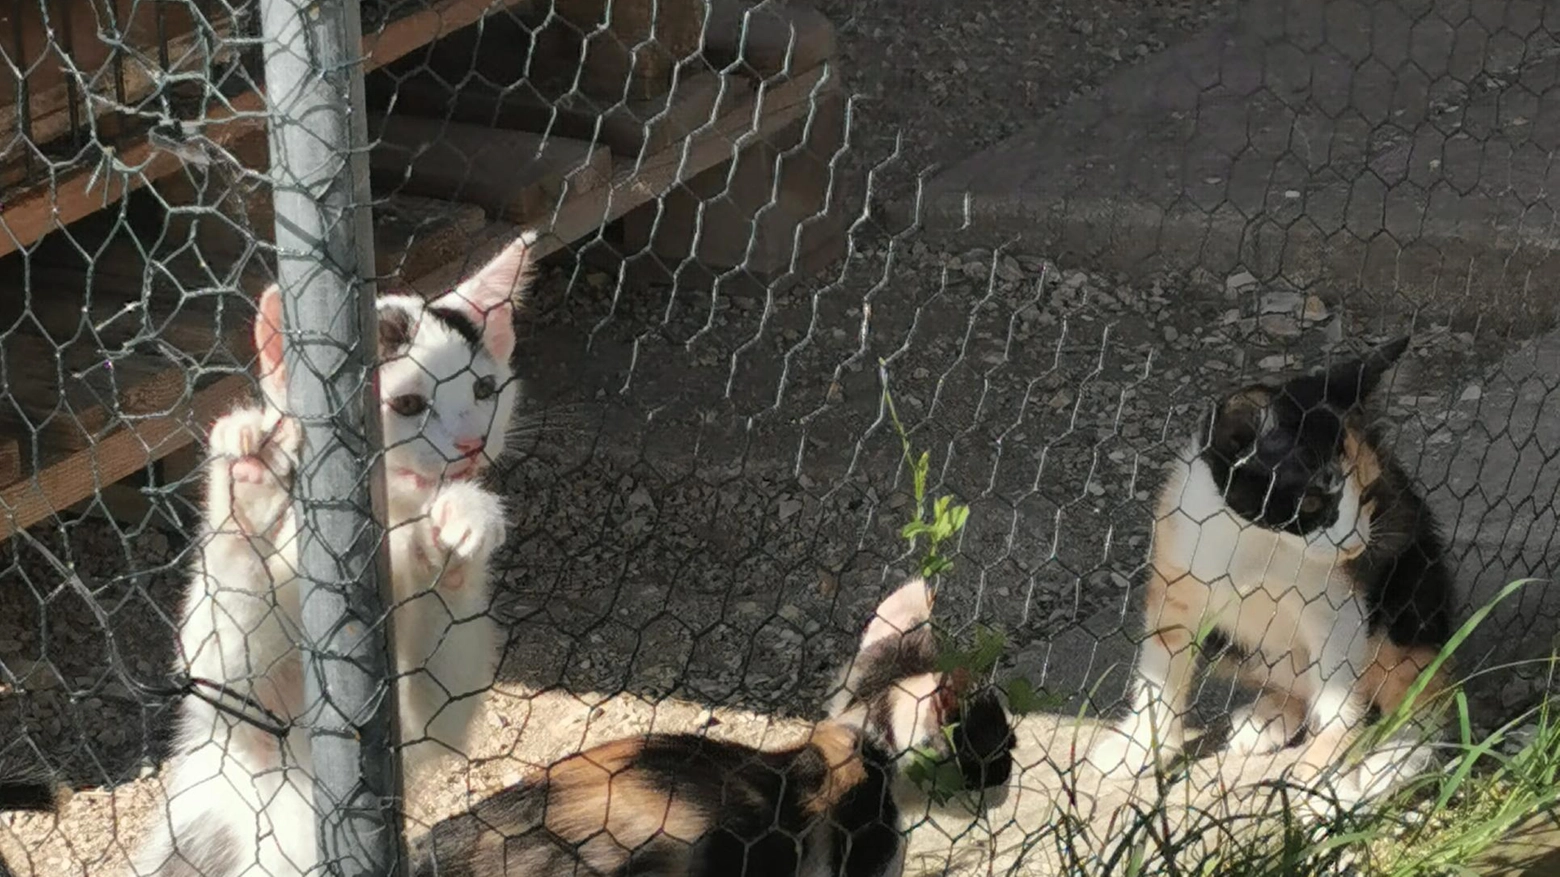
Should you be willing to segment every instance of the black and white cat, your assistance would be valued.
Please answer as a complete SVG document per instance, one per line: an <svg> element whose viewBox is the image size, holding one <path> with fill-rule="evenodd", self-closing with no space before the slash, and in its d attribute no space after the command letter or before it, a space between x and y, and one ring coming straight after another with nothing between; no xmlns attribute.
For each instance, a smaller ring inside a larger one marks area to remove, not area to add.
<svg viewBox="0 0 1560 877"><path fill-rule="evenodd" d="M1274 752L1304 737L1300 772L1314 775L1335 764L1370 712L1392 714L1451 637L1453 588L1436 522L1401 467L1391 461L1365 421L1364 401L1409 344L1406 336L1320 373L1243 388L1222 399L1203 430L1179 455L1158 497L1146 587L1146 635L1139 649L1132 711L1090 752L1090 763L1113 774L1137 774L1176 755L1183 742L1183 722L1198 654L1233 653L1239 677L1262 691L1255 703L1235 713L1229 748L1244 753ZM1361 764L1356 794L1379 792L1378 779L1405 765ZM1444 666L1421 699L1447 687Z"/></svg>
<svg viewBox="0 0 1560 877"><path fill-rule="evenodd" d="M531 236L527 234L447 294L428 301L414 295L380 296L377 377L384 437L396 657L403 766L409 776L439 754L460 752L483 693L493 684L500 640L490 612L488 559L506 535L505 511L499 497L476 481L504 448L518 393L510 362L515 345L513 302L529 281ZM256 715L245 697L285 723L304 715L294 516L290 486L303 438L297 422L288 417L282 353L280 293L274 286L261 295L255 338L265 405L241 408L221 417L211 428L205 525L182 615L180 671L225 685L228 705ZM187 697L180 707L172 770L165 782L168 800L133 861L136 875L227 877L251 873L282 877L310 872L317 864L311 761L306 728L291 729L284 737L223 712L198 697Z"/></svg>
<svg viewBox="0 0 1560 877"><path fill-rule="evenodd" d="M794 748L767 751L692 734L656 734L613 741L561 760L536 777L495 794L467 812L437 823L415 846L414 877L549 877L634 874L643 877L880 877L902 872L904 842L894 788L899 760L915 747L931 745L959 765L968 789L1005 784L1011 771L1012 729L1003 706L991 689L973 690L966 678L936 673L937 646L928 622L933 596L924 581L915 578L881 602L828 710L829 717L815 726L807 742ZM951 744L940 729L957 721Z"/></svg>

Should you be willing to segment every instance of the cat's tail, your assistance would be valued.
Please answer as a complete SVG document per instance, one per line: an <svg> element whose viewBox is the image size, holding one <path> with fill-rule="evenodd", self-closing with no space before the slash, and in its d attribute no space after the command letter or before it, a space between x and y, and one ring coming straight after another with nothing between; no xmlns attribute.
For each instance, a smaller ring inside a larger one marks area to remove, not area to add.
<svg viewBox="0 0 1560 877"><path fill-rule="evenodd" d="M139 848L134 856L128 877L226 877L239 871L238 862L253 861L258 851L252 848L245 857L243 846L244 835L234 830L231 820L236 812L252 812L249 806L221 774L221 764L202 750L179 755L165 777L166 798L152 815Z"/></svg>
<svg viewBox="0 0 1560 877"><path fill-rule="evenodd" d="M0 812L30 811L35 812L55 812L68 793L51 772L36 760L13 753L0 752Z"/></svg>
<svg viewBox="0 0 1560 877"><path fill-rule="evenodd" d="M226 877L253 872L278 877L294 877L311 871L316 863L312 786L296 769L286 772L255 762L256 753L236 748L226 753L219 743L207 742L180 756L168 773L166 802L155 814L133 861L132 877Z"/></svg>

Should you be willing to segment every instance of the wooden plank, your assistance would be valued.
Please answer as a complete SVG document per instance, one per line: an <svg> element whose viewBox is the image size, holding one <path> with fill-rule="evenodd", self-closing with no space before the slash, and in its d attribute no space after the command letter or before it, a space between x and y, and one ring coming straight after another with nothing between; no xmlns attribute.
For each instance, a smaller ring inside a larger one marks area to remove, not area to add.
<svg viewBox="0 0 1560 877"><path fill-rule="evenodd" d="M486 223L483 211L479 206L406 195L397 195L375 205L374 239L376 252L375 270L382 283L393 284L405 277L422 275L437 266L459 257L469 248L472 236L480 232Z"/></svg>
<svg viewBox="0 0 1560 877"><path fill-rule="evenodd" d="M516 88L503 93L470 84L453 93L448 86L427 77L411 77L397 84L393 99L398 113L486 126L539 132L586 141L593 139L620 155L637 156L643 151L655 152L712 122L752 90L752 82L744 77L702 71L679 79L671 91L653 98L614 103L607 108L579 92L571 92L552 104L529 88Z"/></svg>
<svg viewBox="0 0 1560 877"><path fill-rule="evenodd" d="M33 146L41 146L70 131L73 113L79 126L88 128L88 117L101 117L121 106L134 106L158 89L170 74L186 74L229 63L237 55L229 40L232 34L232 17L218 8L199 34L185 4L160 4L163 8L130 0L112 0L113 25L120 35L116 41L132 49L120 52L100 39L97 26L109 24L107 3L97 0L106 8L85 9L69 18L69 51L60 20L44 23L39 2L21 2L16 10L20 23L5 22L6 29L19 29L23 45L21 57L10 59L21 76L0 74L0 145L25 135ZM23 78L27 87L28 132L22 130L17 105ZM160 67L159 30L166 39L169 68ZM213 44L218 51L209 59L200 49ZM66 75L65 55L77 74ZM11 48L10 33L0 39Z"/></svg>
<svg viewBox="0 0 1560 877"><path fill-rule="evenodd" d="M620 0L554 0L554 13L584 35L582 88L593 95L611 100L647 98L663 92L670 87L674 67L698 55L706 10L705 0L662 0L635 2Z"/></svg>
<svg viewBox="0 0 1560 877"><path fill-rule="evenodd" d="M22 474L20 443L16 440L8 436L0 436L0 487L8 485L18 480Z"/></svg>
<svg viewBox="0 0 1560 877"><path fill-rule="evenodd" d="M204 435L210 423L252 392L253 380L245 375L229 375L193 393L169 415L145 419L110 434L90 448L77 451L38 473L0 490L0 539L46 518L92 495L102 487L120 480Z"/></svg>
<svg viewBox="0 0 1560 877"><path fill-rule="evenodd" d="M388 117L370 116L370 132L379 136L371 154L371 168L376 187L401 194L419 195L476 204L496 219L520 223L534 222L552 213L566 193L570 196L600 187L609 177L612 162L606 148L564 138L400 115Z"/></svg>
<svg viewBox="0 0 1560 877"><path fill-rule="evenodd" d="M182 168L183 160L175 153L158 149L142 138L115 152L121 165L137 169L131 174L110 174L94 181L94 168L80 168L54 181L8 197L0 213L0 257L33 244L53 229L71 224L126 196L130 192ZM364 35L365 70L373 70L403 56L453 27L472 23L484 15L516 4L524 0L441 0L420 12L389 23L380 32ZM263 96L251 90L223 104L212 104L203 117L202 133L207 139L222 145L253 131L264 129L267 106Z"/></svg>
<svg viewBox="0 0 1560 877"><path fill-rule="evenodd" d="M780 130L809 113L816 96L827 92L827 69L819 68L769 86L737 103L735 107L687 141L668 146L638 162L624 162L615 170L611 184L586 191L572 193L555 214L527 227L543 232L534 249L537 259L551 254L670 190L674 185L731 158L751 140ZM507 223L497 223L474 245L468 258L442 266L421 278L413 278L412 286L424 295L434 294L459 282L463 274L523 229Z"/></svg>
<svg viewBox="0 0 1560 877"><path fill-rule="evenodd" d="M768 3L756 7L750 0L711 0L704 46L705 59L719 68L735 67L746 75L765 78L811 69L837 57L837 47L834 29L829 19L816 9L804 5Z"/></svg>

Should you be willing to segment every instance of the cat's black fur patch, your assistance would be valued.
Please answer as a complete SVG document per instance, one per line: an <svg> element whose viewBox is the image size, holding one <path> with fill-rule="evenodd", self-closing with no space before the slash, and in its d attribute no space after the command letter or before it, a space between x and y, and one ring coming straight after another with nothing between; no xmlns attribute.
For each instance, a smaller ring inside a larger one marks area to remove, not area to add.
<svg viewBox="0 0 1560 877"><path fill-rule="evenodd" d="M960 708L953 737L954 751L967 787L974 789L991 788L1005 784L1010 777L1012 764L1011 752L1017 742L1004 709L994 690L985 689L971 697Z"/></svg>
<svg viewBox="0 0 1560 877"><path fill-rule="evenodd" d="M0 812L19 811L51 812L56 809L57 803L55 790L48 783L27 781L0 781Z"/></svg>
<svg viewBox="0 0 1560 877"><path fill-rule="evenodd" d="M404 350L410 343L412 316L409 312L399 306L383 306L378 313L378 329L379 353L381 357L390 357Z"/></svg>
<svg viewBox="0 0 1560 877"><path fill-rule="evenodd" d="M482 338L482 327L475 323L467 313L455 309L439 306L430 306L427 310L428 314L462 337L469 347L475 350L480 346Z"/></svg>
<svg viewBox="0 0 1560 877"><path fill-rule="evenodd" d="M1218 405L1203 434L1203 458L1232 511L1261 526L1303 535L1334 525L1339 515L1339 488L1347 475L1344 450L1346 432L1363 417L1365 401L1387 371L1408 346L1405 336L1350 361L1275 385L1258 383L1231 394ZM1380 462L1381 475L1368 488L1361 502L1376 501L1368 544L1361 556L1349 562L1365 598L1372 632L1385 629L1392 643L1441 647L1451 636L1452 577L1444 561L1445 546L1436 522L1405 471L1385 453L1378 433L1354 427Z"/></svg>

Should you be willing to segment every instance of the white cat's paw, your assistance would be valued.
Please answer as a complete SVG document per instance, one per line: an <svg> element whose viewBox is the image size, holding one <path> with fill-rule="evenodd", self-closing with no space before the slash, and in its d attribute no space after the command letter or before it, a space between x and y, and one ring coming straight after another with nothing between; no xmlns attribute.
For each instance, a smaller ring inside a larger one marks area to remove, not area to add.
<svg viewBox="0 0 1560 877"><path fill-rule="evenodd" d="M209 446L211 456L228 462L232 480L240 484L262 484L274 479L278 481L290 478L296 466L302 443L302 429L297 421L260 408L239 408L218 419L211 428Z"/></svg>
<svg viewBox="0 0 1560 877"><path fill-rule="evenodd" d="M242 533L251 535L268 532L290 505L290 484L302 446L302 430L297 421L260 408L241 408L219 418L212 426L209 438L211 461L208 512L216 529L224 529L236 523Z"/></svg>
<svg viewBox="0 0 1560 877"><path fill-rule="evenodd" d="M1148 773L1160 765L1169 763L1179 751L1179 746L1169 740L1159 741L1157 746L1153 745L1151 736L1142 730L1136 721L1129 719L1114 727L1101 728L1086 760L1097 770L1112 778L1130 778Z"/></svg>
<svg viewBox="0 0 1560 877"><path fill-rule="evenodd" d="M1274 753L1284 748L1300 729L1290 725L1287 714L1283 710L1258 701L1257 703L1238 708L1231 714L1232 730L1226 747L1232 754L1256 756Z"/></svg>
<svg viewBox="0 0 1560 877"><path fill-rule="evenodd" d="M505 536L506 522L503 504L496 495L469 482L451 482L442 486L430 509L429 520L435 545L455 562L462 563L486 557L501 544Z"/></svg>

